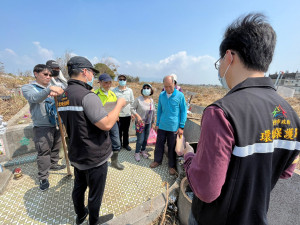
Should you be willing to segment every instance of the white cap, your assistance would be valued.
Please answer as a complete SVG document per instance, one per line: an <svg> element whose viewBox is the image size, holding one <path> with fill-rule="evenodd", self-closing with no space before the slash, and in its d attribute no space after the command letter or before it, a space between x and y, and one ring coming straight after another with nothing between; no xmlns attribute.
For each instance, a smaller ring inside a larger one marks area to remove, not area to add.
<svg viewBox="0 0 300 225"><path fill-rule="evenodd" d="M172 76L175 82L176 81L177 83L177 75L175 74L170 74L170 76Z"/></svg>

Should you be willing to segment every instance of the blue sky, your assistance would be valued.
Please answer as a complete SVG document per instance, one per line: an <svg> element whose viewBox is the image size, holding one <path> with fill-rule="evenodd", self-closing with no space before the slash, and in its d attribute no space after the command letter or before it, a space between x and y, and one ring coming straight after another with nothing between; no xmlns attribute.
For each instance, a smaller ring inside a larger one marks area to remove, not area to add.
<svg viewBox="0 0 300 225"><path fill-rule="evenodd" d="M4 62L5 72L17 73L21 71L31 70L37 63L44 63L49 59L55 59L62 56L67 49L73 54L87 57L92 63L103 62L112 62L118 65L118 72L140 77L142 80L155 81L161 80L163 76L172 73L177 73L179 83L200 84L219 84L216 71L213 64L219 57L218 49L225 29L230 23L241 15L251 12L264 12L277 34L277 44L273 61L267 74L282 71L294 72L300 69L300 0L277 1L261 0L243 1L229 0L225 1L157 0L62 0L58 1L10 0L1 2L0 13L0 62Z"/></svg>

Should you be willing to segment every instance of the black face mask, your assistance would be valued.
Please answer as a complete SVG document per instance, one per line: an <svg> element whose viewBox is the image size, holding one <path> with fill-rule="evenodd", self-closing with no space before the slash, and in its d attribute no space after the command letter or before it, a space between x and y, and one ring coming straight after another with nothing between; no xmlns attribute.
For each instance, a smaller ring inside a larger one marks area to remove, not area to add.
<svg viewBox="0 0 300 225"><path fill-rule="evenodd" d="M59 71L53 70L52 71L52 76L54 76L55 77L59 75Z"/></svg>

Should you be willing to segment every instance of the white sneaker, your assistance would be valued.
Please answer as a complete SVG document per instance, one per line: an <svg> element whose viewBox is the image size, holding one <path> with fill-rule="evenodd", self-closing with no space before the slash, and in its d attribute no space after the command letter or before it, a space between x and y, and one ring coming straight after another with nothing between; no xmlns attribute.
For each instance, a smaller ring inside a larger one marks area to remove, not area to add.
<svg viewBox="0 0 300 225"><path fill-rule="evenodd" d="M138 163L140 160L140 153L135 153L135 159Z"/></svg>

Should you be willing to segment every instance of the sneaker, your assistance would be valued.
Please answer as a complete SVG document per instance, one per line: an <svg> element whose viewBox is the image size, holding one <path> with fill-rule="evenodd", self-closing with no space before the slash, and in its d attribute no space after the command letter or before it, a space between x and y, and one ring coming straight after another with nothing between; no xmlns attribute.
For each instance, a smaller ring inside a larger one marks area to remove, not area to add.
<svg viewBox="0 0 300 225"><path fill-rule="evenodd" d="M147 155L146 151L141 151L141 156L142 154L143 158L147 159L148 157L148 153Z"/></svg>
<svg viewBox="0 0 300 225"><path fill-rule="evenodd" d="M132 149L129 145L125 147L124 147L127 151L131 151Z"/></svg>
<svg viewBox="0 0 300 225"><path fill-rule="evenodd" d="M55 171L61 170L66 168L66 165L61 165L55 164L57 165L52 165L50 168L50 170Z"/></svg>
<svg viewBox="0 0 300 225"><path fill-rule="evenodd" d="M76 220L76 224L78 225L82 224L88 215L89 211L88 212L88 208L85 208L85 215L83 217L79 218L77 214Z"/></svg>
<svg viewBox="0 0 300 225"><path fill-rule="evenodd" d="M49 183L48 179L43 179L45 180L40 180L40 190L43 191L47 190L48 189L50 184Z"/></svg>
<svg viewBox="0 0 300 225"><path fill-rule="evenodd" d="M151 168L155 168L159 166L160 165L162 164L157 162L155 162L155 161L151 163L150 166Z"/></svg>
<svg viewBox="0 0 300 225"><path fill-rule="evenodd" d="M135 153L135 159L138 163L140 160L140 153Z"/></svg>

